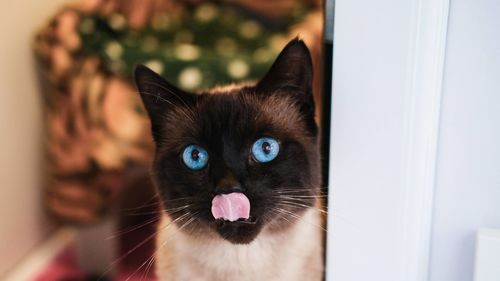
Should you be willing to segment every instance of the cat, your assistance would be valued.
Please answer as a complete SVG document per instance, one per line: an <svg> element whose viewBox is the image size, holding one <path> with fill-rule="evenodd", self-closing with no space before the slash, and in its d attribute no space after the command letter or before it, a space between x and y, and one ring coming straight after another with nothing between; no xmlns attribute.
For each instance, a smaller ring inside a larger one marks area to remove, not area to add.
<svg viewBox="0 0 500 281"><path fill-rule="evenodd" d="M136 66L135 82L151 122L152 135L156 145L155 158L152 167L152 177L163 206L162 217L158 227L156 258L156 273L160 281L317 281L323 279L322 218L319 211L320 163L317 125L315 121L315 107L312 92L312 65L310 53L304 42L296 37L285 46L265 76L255 84L243 84L220 87L194 94L179 89L145 66Z"/></svg>

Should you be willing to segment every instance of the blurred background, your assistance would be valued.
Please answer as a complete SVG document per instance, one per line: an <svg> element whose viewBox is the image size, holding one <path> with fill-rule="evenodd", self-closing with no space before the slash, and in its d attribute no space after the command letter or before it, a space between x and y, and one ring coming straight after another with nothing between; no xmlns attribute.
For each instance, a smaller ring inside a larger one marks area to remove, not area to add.
<svg viewBox="0 0 500 281"><path fill-rule="evenodd" d="M500 281L500 125L500 42L498 35L500 2L493 0L336 0L333 84L331 91L333 23L333 1L327 1L328 24L323 24L323 2L312 0L237 0L215 1L119 0L47 1L19 0L0 3L0 162L0 280L91 280L104 272L118 280L131 276L140 280L154 277L144 271L133 274L150 256L155 221L156 201L146 173L152 150L147 120L130 81L131 67L137 63L144 63L186 90L202 89L227 81L256 80L269 65L286 41L298 35L305 40L312 52L315 71L314 90L318 120L324 132L324 159L332 161L324 182L331 185L327 268L328 280L465 281ZM330 100L334 105L330 139ZM134 249L132 256L122 254Z"/></svg>
<svg viewBox="0 0 500 281"><path fill-rule="evenodd" d="M0 138L0 183L1 187L0 192L1 201L0 208L1 232L0 247L0 276L5 275L15 264L48 235L52 228L42 208L42 160L44 124L42 110L42 98L38 85L33 56L32 45L34 33L46 20L52 14L67 1L26 1L10 2L2 1L0 5L2 12L0 18L0 33L4 37L0 53L0 118L0 127L3 132Z"/></svg>
<svg viewBox="0 0 500 281"><path fill-rule="evenodd" d="M0 162L0 222L0 279L15 280L83 280L107 276L119 280L136 274L132 278L153 278L152 274L134 271L151 255L157 207L154 192L148 177L148 170L153 151L149 130L149 122L131 81L132 66L140 63L148 66L181 88L194 91L234 81L255 81L264 74L287 42L297 36L304 40L312 52L315 70L314 92L319 123L322 109L322 69L323 3L319 0L281 0L277 1L243 0L211 1L192 0L180 1L158 0L60 0L40 1L0 2L0 34L3 38L0 50ZM122 255L132 249L134 254Z"/></svg>

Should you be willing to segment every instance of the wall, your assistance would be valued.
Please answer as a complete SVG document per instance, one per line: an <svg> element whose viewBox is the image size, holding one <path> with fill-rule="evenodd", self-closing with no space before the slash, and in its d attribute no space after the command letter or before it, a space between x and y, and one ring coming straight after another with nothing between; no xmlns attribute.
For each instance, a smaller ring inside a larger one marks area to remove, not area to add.
<svg viewBox="0 0 500 281"><path fill-rule="evenodd" d="M366 0L336 0L333 48L333 81L330 154L330 188L328 237L327 280L343 281L376 280L397 281L397 269L401 268L403 261L400 254L404 236L400 222L403 214L400 202L406 191L400 186L406 169L402 164L405 153L406 138L405 134L408 91L409 45L413 35L411 21L413 13L411 1L385 0L378 1Z"/></svg>
<svg viewBox="0 0 500 281"><path fill-rule="evenodd" d="M438 155L431 261L430 281L448 280L461 281L473 280L475 237L478 227L488 227L500 229L500 40L499 32L500 22L500 2L495 0L455 0L451 2L447 43ZM499 275L493 280L500 280Z"/></svg>
<svg viewBox="0 0 500 281"><path fill-rule="evenodd" d="M0 75L0 207L0 277L23 257L38 242L46 236L50 228L49 224L44 216L40 203L41 138L42 128L41 101L39 95L30 47L32 34L61 4L68 1L64 0L36 1L32 0L0 1L0 4Z"/></svg>
<svg viewBox="0 0 500 281"><path fill-rule="evenodd" d="M473 280L475 236L479 227L500 228L500 39L498 35L500 4L497 0L379 0L336 0L334 42L330 178L327 271L327 280L344 281L373 280L400 281L460 281Z"/></svg>

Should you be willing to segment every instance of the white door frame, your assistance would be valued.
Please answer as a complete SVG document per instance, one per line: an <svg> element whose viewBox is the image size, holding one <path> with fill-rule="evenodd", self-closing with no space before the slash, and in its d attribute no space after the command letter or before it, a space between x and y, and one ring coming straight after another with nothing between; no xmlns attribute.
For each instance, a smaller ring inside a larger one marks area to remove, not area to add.
<svg viewBox="0 0 500 281"><path fill-rule="evenodd" d="M376 280L415 281L428 280L429 256L431 235L440 108L449 6L449 0L335 0L335 15L330 156L328 241L327 254L327 280L342 281Z"/></svg>

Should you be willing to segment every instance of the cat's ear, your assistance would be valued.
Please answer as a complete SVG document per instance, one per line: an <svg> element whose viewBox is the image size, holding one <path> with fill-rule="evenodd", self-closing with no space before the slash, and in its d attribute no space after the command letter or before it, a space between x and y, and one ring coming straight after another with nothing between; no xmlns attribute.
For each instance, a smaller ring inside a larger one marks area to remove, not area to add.
<svg viewBox="0 0 500 281"><path fill-rule="evenodd" d="M267 92L280 89L285 89L293 92L296 94L301 94L307 96L312 95L312 91L313 69L311 56L307 47L303 41L297 38L295 38L286 45L277 58L266 75L264 77L257 85L257 90Z"/></svg>
<svg viewBox="0 0 500 281"><path fill-rule="evenodd" d="M261 95L280 95L292 97L298 105L301 113L305 118L307 124L307 128L313 135L317 135L317 126L315 122L315 107L312 89L313 77L313 67L310 53L306 45L302 40L295 38L286 45L277 58L268 72L261 81L256 84L256 92Z"/></svg>
<svg viewBox="0 0 500 281"><path fill-rule="evenodd" d="M134 75L135 83L141 97L146 110L150 118L152 125L153 134L156 139L161 127L161 123L166 112L177 106L186 107L192 106L196 101L196 95L191 93L186 92L174 86L152 70L142 64L135 67Z"/></svg>

